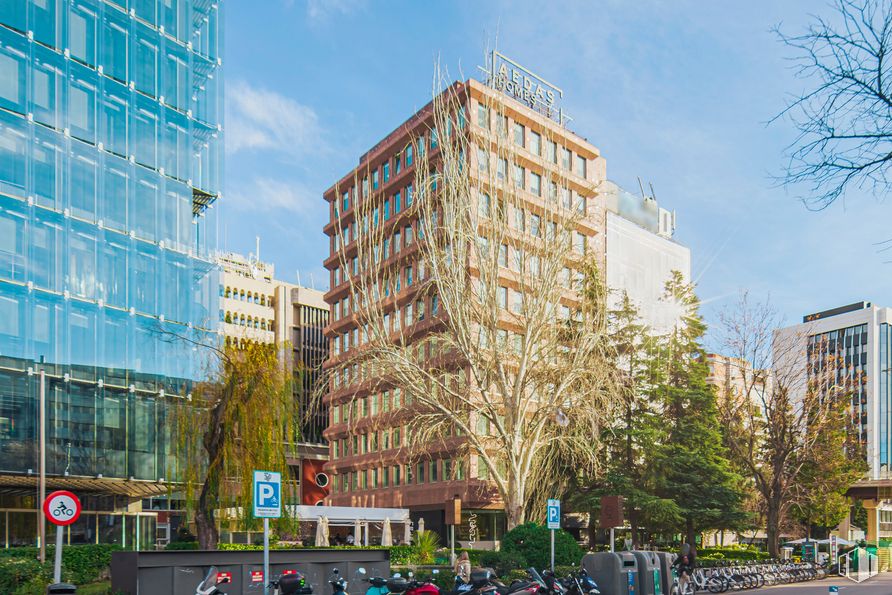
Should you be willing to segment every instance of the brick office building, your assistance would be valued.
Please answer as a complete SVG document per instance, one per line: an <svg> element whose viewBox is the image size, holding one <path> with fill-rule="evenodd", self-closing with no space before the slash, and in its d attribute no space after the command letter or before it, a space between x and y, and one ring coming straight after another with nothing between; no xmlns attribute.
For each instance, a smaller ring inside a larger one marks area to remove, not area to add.
<svg viewBox="0 0 892 595"><path fill-rule="evenodd" d="M458 495L462 500L465 513L458 534L462 542L473 540L478 547L499 539L505 527L501 499L474 455L459 455L446 449L423 461L411 459L405 445L405 416L410 414L398 386L372 394L355 378L333 381L325 399L330 411L330 424L325 433L330 445L330 462L325 466L334 481L328 504L343 506L409 507L414 521L423 516L428 529L439 530L443 524L446 499ZM603 262L606 212L604 199L597 191L606 176L605 162L598 149L567 128L562 113L544 110L533 102L521 103L509 89L470 80L453 86L464 98L464 110L471 146L476 147L466 174L477 177L485 161L498 168L500 178L519 187L528 206L523 212L530 219L550 192L564 196L582 210L573 244ZM350 263L356 254L356 201L370 200L381 206L381 224L392 241L392 254L383 255L381 267L398 252L403 259L408 251L417 251L417 222L407 210L413 199L414 166L420 149L428 151L429 164L437 164L437 138L431 138L432 105L428 104L361 157L357 166L323 194L330 208L330 223L323 229L330 239L330 254L324 264L331 272L331 290L324 296L331 308L331 321L326 333L331 342L329 368L349 358L362 339L353 311L349 279L343 263ZM506 134L513 146L513 164L490 158L484 149L486 139L496 134ZM411 279L404 279L399 294L387 298L398 306L415 300ZM544 180L561 178L561 187L545 188ZM425 304L428 312L436 312L436 304ZM436 324L430 317L424 324Z"/></svg>

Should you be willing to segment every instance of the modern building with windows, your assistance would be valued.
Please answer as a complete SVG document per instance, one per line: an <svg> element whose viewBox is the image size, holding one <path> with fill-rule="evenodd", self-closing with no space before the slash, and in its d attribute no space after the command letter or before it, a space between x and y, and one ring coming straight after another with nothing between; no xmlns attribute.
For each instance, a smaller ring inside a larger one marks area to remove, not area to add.
<svg viewBox="0 0 892 595"><path fill-rule="evenodd" d="M157 513L143 508L143 502L167 491L167 482L177 478L169 413L174 400L184 398L205 369L202 354L178 336L202 342L217 340L216 224L210 208L221 192L222 100L222 21L220 3L209 0L7 0L0 3L0 545L34 544L37 538L39 461L45 455L47 489L67 488L79 494L86 513L65 532L69 543L105 542L146 548L154 544ZM45 446L39 442L41 424L46 430Z"/></svg>
<svg viewBox="0 0 892 595"><path fill-rule="evenodd" d="M242 345L248 341L278 346L284 350L282 359L291 367L295 400L300 431L288 454L288 460L296 478L300 478L301 501L305 504L315 504L328 494L329 485L321 467L328 458L328 447L323 435L328 419L327 407L318 403L316 396L323 374L323 364L328 356L328 344L323 332L329 321L329 310L321 291L276 279L274 264L260 260L257 254L244 255L230 252L218 255L217 260L221 270L219 289L219 317L225 344ZM256 253L260 253L260 241L258 237Z"/></svg>
<svg viewBox="0 0 892 595"><path fill-rule="evenodd" d="M654 197L634 195L610 181L605 181L602 187L607 209L606 256L606 278L610 294L608 299L611 308L618 307L625 293L638 310L641 321L658 334L668 333L677 323L678 307L664 299L665 285L674 271L678 271L687 282L691 279L691 250L674 239L676 214L660 207Z"/></svg>
<svg viewBox="0 0 892 595"><path fill-rule="evenodd" d="M864 504L868 511L868 527L862 527L872 541L878 534L883 538L892 536L892 524L886 530L877 523L878 511L892 511L892 392L892 309L862 301L804 316L802 323L775 332L775 369L784 372L795 371L803 381L796 384L798 390L805 390L808 379L819 375L822 380L829 376L834 385L850 393L849 429L865 460L868 469L865 479L857 485L855 494L866 498Z"/></svg>
<svg viewBox="0 0 892 595"><path fill-rule="evenodd" d="M404 416L412 414L399 386L370 388L356 372L332 377L326 400L331 414L327 432L331 456L326 468L334 483L327 503L337 506L394 507L410 509L414 521L424 518L426 528L444 534L446 500L459 495L463 504L462 525L457 528L457 539L484 547L498 542L505 528L504 506L488 477L487 468L477 455L462 455L456 441L419 461L409 457ZM555 223L540 219L548 200L578 214L567 259L575 261L590 257L603 264L606 208L598 188L605 178L605 161L598 149L568 128L562 112L532 108L530 98L522 102L506 86L502 89L472 79L455 85L461 90L465 119L459 117L459 126L467 126L473 151L468 160L468 175L517 189L518 204L511 206L508 224L517 236ZM325 334L331 342L330 368L349 361L362 345L362 331L353 313L362 307L351 299L349 276L357 274L357 229L366 224L357 213L358 201L371 200L380 207L380 224L387 238L379 267L404 259L391 299L383 296L391 323L398 317L413 325L412 336L418 336L437 325L438 303L435 296L418 294L419 280L424 278L423 262L411 260L418 257L419 221L412 210L414 174L419 153L427 150L432 168L436 166L439 152L437 132L431 129L431 104L400 125L359 159L358 165L323 194L330 208L330 222L324 229L330 241L330 254L324 264L331 272L331 290L324 296L331 309L331 322ZM504 279L513 274L522 248L506 245L499 262ZM509 157L487 148L498 134L511 149ZM520 295L505 282L505 306L519 303ZM489 218L488 195L481 194L481 203L467 206ZM572 277L570 268L564 268L567 287Z"/></svg>

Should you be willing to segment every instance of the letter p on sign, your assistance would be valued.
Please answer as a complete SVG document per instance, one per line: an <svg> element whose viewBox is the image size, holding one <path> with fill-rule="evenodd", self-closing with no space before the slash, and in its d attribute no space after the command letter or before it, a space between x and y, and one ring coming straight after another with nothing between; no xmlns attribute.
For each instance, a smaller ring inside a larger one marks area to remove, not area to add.
<svg viewBox="0 0 892 595"><path fill-rule="evenodd" d="M281 517L281 474L277 472L261 471L255 470L253 481L253 510L255 518L277 518Z"/></svg>

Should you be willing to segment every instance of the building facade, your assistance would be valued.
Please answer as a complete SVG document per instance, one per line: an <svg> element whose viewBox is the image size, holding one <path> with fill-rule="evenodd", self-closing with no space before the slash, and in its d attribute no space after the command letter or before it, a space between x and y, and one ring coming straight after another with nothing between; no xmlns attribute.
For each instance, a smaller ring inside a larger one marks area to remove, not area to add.
<svg viewBox="0 0 892 595"><path fill-rule="evenodd" d="M800 375L799 390L803 390L810 378L819 377L823 383L827 378L850 394L849 429L851 436L860 447L868 469L863 483L880 496L863 502L868 511L868 526L863 528L869 541L892 536L892 522L880 523L879 519L892 519L892 469L890 463L892 444L892 343L892 309L863 301L804 316L802 323L775 332L775 369L785 373L791 370Z"/></svg>
<svg viewBox="0 0 892 595"><path fill-rule="evenodd" d="M654 197L634 195L607 180L603 186L607 210L606 255L606 279L610 292L608 305L613 308L619 307L625 293L638 310L641 321L658 334L668 333L677 323L677 307L664 299L665 285L674 271L678 271L687 282L691 279L691 250L673 239L676 222L675 213L660 207Z"/></svg>
<svg viewBox="0 0 892 595"><path fill-rule="evenodd" d="M462 525L456 529L459 541L484 546L498 540L505 529L503 505L477 455L461 456L457 438L422 462L409 458L403 417L412 413L398 385L371 393L355 375L333 378L326 400L332 413L325 435L329 442L331 459L326 467L333 480L333 492L327 501L333 505L410 508L413 520L424 519L426 527L444 534L445 501L458 495L463 503ZM483 177L495 170L499 183L514 184L523 196L523 207L513 207L511 226L536 227L544 199L560 197L583 213L574 234L574 253L589 254L603 264L605 221L604 201L597 189L605 178L605 162L599 150L555 119L481 82L470 80L455 86L460 90L473 153L466 175ZM343 264L356 260L357 200L381 201L383 231L390 239L381 266L390 258L412 258L417 252L418 221L405 212L412 203L415 162L419 151L429 151L430 164L437 164L438 150L429 104L400 126L359 159L358 166L324 193L330 209L330 223L324 228L330 242L330 255L324 264L331 272L331 290L324 296L331 309L331 323L326 332L332 347L329 368L349 360L360 346L362 333L352 312L360 306L351 302L349 277L357 271ZM390 307L399 305L393 316L403 316L402 305L415 311L406 320L422 320L423 329L435 324L432 316L424 322L424 312L436 313L438 306L429 295L419 300L412 279L413 266L408 266L400 274ZM511 163L487 151L490 135L509 135L514 147ZM542 180L560 176L562 186L546 189ZM501 266L507 272L511 258L507 251ZM488 211L489 203L467 207ZM505 289L505 302L513 300L510 289ZM414 270L423 278L417 262Z"/></svg>
<svg viewBox="0 0 892 595"><path fill-rule="evenodd" d="M172 400L185 397L204 369L202 359L181 336L197 341L214 341L217 327L217 282L213 259L216 223L209 208L220 195L222 146L221 11L219 2L204 0L73 0L69 2L13 0L0 3L0 544L23 545L37 542L39 454L45 453L48 489L67 488L79 493L86 513L65 531L69 543L101 542L144 547L154 545L156 513L143 509L143 499L166 492L165 482L176 478L169 413ZM40 401L46 403L46 447L39 446Z"/></svg>
<svg viewBox="0 0 892 595"><path fill-rule="evenodd" d="M247 341L279 346L284 360L291 367L295 400L300 427L294 443L288 454L288 460L296 478L300 478L302 503L313 504L328 495L328 478L321 467L328 458L328 447L323 435L328 419L328 408L316 398L323 373L323 363L328 357L328 344L323 332L329 321L329 308L323 298L323 292L276 279L274 265L259 259L253 254L246 256L234 253L224 253L216 258L222 272L219 290L219 317L225 344L238 346Z"/></svg>

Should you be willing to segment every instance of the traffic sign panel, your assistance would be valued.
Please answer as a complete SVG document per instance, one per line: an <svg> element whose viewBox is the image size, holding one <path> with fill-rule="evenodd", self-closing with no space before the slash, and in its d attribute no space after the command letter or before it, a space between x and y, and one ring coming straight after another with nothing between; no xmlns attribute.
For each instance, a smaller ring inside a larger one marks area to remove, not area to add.
<svg viewBox="0 0 892 595"><path fill-rule="evenodd" d="M47 496L43 504L43 511L46 518L52 523L56 525L63 526L71 525L79 518L81 511L81 504L76 495L68 491L62 490L53 492Z"/></svg>
<svg viewBox="0 0 892 595"><path fill-rule="evenodd" d="M253 509L255 518L277 518L281 517L281 473L275 472L254 470L253 493Z"/></svg>
<svg viewBox="0 0 892 595"><path fill-rule="evenodd" d="M561 517L560 506L560 501L556 499L549 499L547 503L547 529L560 529L560 521Z"/></svg>

